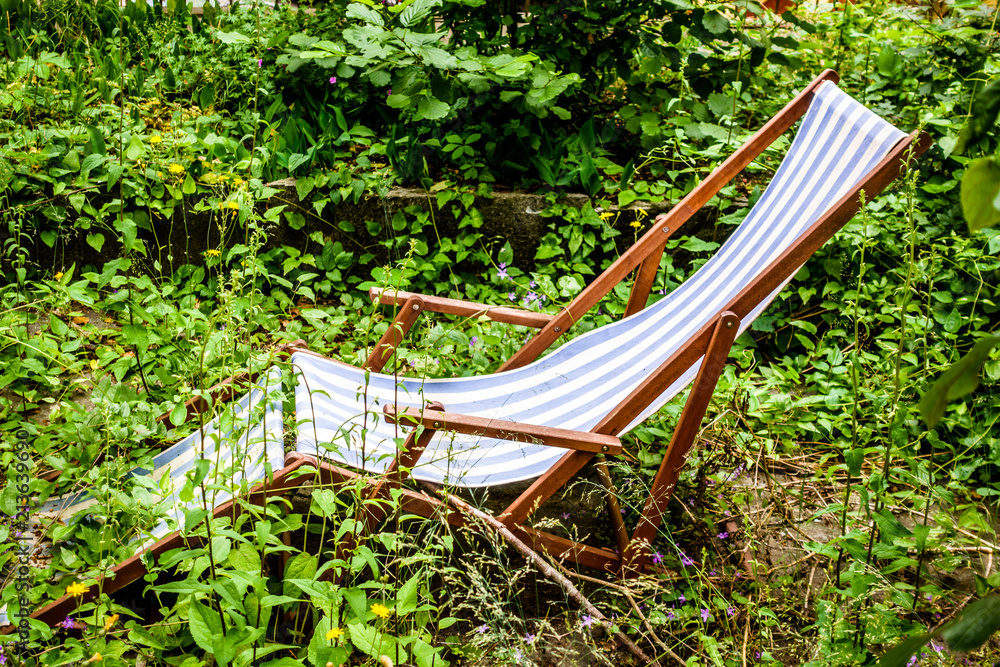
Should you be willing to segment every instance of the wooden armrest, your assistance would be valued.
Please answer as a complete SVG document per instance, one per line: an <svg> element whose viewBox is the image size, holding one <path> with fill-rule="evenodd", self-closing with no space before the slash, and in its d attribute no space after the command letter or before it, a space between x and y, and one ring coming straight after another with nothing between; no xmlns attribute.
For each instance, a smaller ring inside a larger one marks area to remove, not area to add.
<svg viewBox="0 0 1000 667"><path fill-rule="evenodd" d="M423 299L425 310L439 313L472 317L484 315L494 321L512 324L541 328L550 322L554 316L549 314L509 307L495 306L456 299L424 295L373 286L370 291L372 301L387 305L403 305L409 297L418 296Z"/></svg>
<svg viewBox="0 0 1000 667"><path fill-rule="evenodd" d="M615 455L622 453L621 441L615 436L463 415L430 409L406 408L398 414L394 405L386 405L382 411L390 422L414 425L419 424L434 430L446 430L473 435L479 435L511 441L540 444L582 451Z"/></svg>

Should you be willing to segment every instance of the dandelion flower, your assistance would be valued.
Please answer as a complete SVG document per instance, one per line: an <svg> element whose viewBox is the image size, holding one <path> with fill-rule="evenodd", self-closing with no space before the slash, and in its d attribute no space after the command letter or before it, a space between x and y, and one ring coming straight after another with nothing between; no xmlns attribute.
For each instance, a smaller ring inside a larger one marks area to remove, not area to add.
<svg viewBox="0 0 1000 667"><path fill-rule="evenodd" d="M79 582L75 582L69 585L66 590L66 593L74 597L79 597L86 593L89 590L88 587Z"/></svg>
<svg viewBox="0 0 1000 667"><path fill-rule="evenodd" d="M184 168L180 165L176 163L171 163L168 167L168 172L174 175L178 175L184 173Z"/></svg>
<svg viewBox="0 0 1000 667"><path fill-rule="evenodd" d="M206 255L210 256L211 257L216 257L220 256L221 252L217 249L212 248L214 249L210 249L206 250Z"/></svg>
<svg viewBox="0 0 1000 667"><path fill-rule="evenodd" d="M630 225L635 229L640 229L642 225L641 219L637 219L630 223Z"/></svg>
<svg viewBox="0 0 1000 667"><path fill-rule="evenodd" d="M61 280L64 274L62 273L64 272L58 272L54 275L54 279L57 280Z"/></svg>
<svg viewBox="0 0 1000 667"><path fill-rule="evenodd" d="M379 603L372 604L371 610L376 616L382 619L386 619L392 614L392 610L385 606Z"/></svg>
<svg viewBox="0 0 1000 667"><path fill-rule="evenodd" d="M230 201L225 204L226 207L232 210L238 210L239 208L239 203L236 201Z"/></svg>
<svg viewBox="0 0 1000 667"><path fill-rule="evenodd" d="M611 212L609 211L605 211L601 213L598 216L604 220L607 220L613 217L615 215Z"/></svg>
<svg viewBox="0 0 1000 667"><path fill-rule="evenodd" d="M344 632L340 627L334 627L326 633L326 640L335 640L343 636Z"/></svg>
<svg viewBox="0 0 1000 667"><path fill-rule="evenodd" d="M150 137L149 136L148 142L151 144L155 145L161 143L162 139L163 138L159 135L154 135Z"/></svg>

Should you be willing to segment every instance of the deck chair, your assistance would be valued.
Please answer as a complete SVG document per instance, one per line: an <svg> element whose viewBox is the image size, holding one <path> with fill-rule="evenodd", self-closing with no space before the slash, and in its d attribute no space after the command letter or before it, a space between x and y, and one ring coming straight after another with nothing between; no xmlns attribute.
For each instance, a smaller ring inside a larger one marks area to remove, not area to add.
<svg viewBox="0 0 1000 667"><path fill-rule="evenodd" d="M443 502L400 486L407 474L423 483L478 487L534 479L530 486L497 517L524 541L561 559L622 574L640 572L687 453L691 448L734 339L761 313L805 261L859 210L861 190L869 201L900 174L905 162L930 146L926 135L906 135L836 88L837 74L825 71L669 213L658 217L650 231L555 317L408 293L381 291L374 298L401 306L401 312L368 361L378 368L422 310L490 317L499 321L537 322L541 330L495 374L481 377L424 380L401 378L350 366L299 349L291 358L296 381L297 446L285 463L309 464L327 481L357 480L361 470L382 475L374 484L378 494L395 487L405 509L427 516L442 512L455 524L464 523ZM772 182L738 229L706 264L673 292L644 309L668 237L768 146L802 116L803 122ZM627 532L603 458L621 453L619 437L694 382L633 534ZM584 545L524 525L529 516L594 458L606 489L617 550ZM630 272L637 272L624 319L579 336L539 360L543 351ZM404 421L421 427L407 432Z"/></svg>
<svg viewBox="0 0 1000 667"><path fill-rule="evenodd" d="M102 592L111 594L142 577L146 572L143 557L156 557L170 550L199 540L185 540L174 526L184 526L189 512L208 507L214 517L236 516L241 508L233 499L234 492L251 497L281 493L291 481L281 470L285 456L281 400L274 398L274 392L280 389L281 371L273 367L252 382L250 391L233 401L202 427L153 458L153 470L133 469L124 478L145 477L167 490L160 501L166 505L166 518L132 541L136 554L111 569L111 576L104 578L100 586ZM89 491L83 490L49 500L31 512L32 521L43 526L52 522L64 524L81 519L99 501ZM29 617L52 624L66 617L80 604L96 597L98 587L92 587L81 599L65 595L31 613ZM225 480L229 488L218 489L214 480L205 498L200 487L193 488L194 498L184 501L180 496L189 472L196 468L200 459L209 463L209 479ZM227 385L216 392L223 398L235 393ZM1 624L0 633L13 632L14 626ZM267 477L270 471L277 473L275 481L268 485ZM193 413L203 406L191 405Z"/></svg>

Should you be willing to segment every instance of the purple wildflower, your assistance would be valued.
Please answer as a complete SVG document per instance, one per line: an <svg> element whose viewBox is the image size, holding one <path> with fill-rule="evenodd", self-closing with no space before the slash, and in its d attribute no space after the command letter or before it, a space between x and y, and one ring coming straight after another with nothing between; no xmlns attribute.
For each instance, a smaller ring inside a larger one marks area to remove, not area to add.
<svg viewBox="0 0 1000 667"><path fill-rule="evenodd" d="M674 620L677 618L675 613L671 610L668 610L666 616L669 620Z"/></svg>
<svg viewBox="0 0 1000 667"><path fill-rule="evenodd" d="M512 302L516 301L516 294L515 292L511 292L509 293L508 294L508 299Z"/></svg>
<svg viewBox="0 0 1000 667"><path fill-rule="evenodd" d="M718 538L723 540L728 538L730 536L729 535L728 531L723 531L717 534Z"/></svg>
<svg viewBox="0 0 1000 667"><path fill-rule="evenodd" d="M684 553L681 553L681 561L682 565L686 567L689 566L694 565L694 561Z"/></svg>
<svg viewBox="0 0 1000 667"><path fill-rule="evenodd" d="M478 337L473 335L470 339L469 346L470 348L474 347L477 343L478 341Z"/></svg>
<svg viewBox="0 0 1000 667"><path fill-rule="evenodd" d="M653 564L658 565L662 563L662 555L658 552L657 552L653 554L652 560Z"/></svg>
<svg viewBox="0 0 1000 667"><path fill-rule="evenodd" d="M907 667L915 667L918 663L918 659L916 655L910 657L910 659L907 664Z"/></svg>
<svg viewBox="0 0 1000 667"><path fill-rule="evenodd" d="M588 614L582 617L581 626L587 628L591 627L594 621L594 618Z"/></svg>
<svg viewBox="0 0 1000 667"><path fill-rule="evenodd" d="M678 598L678 602L681 604L685 604L687 600L683 593Z"/></svg>
<svg viewBox="0 0 1000 667"><path fill-rule="evenodd" d="M475 632L478 634L484 634L489 630L489 626L486 624L482 624L482 625L476 628Z"/></svg>
<svg viewBox="0 0 1000 667"><path fill-rule="evenodd" d="M329 82L331 84L336 84L337 82L337 78L335 77L330 77Z"/></svg>
<svg viewBox="0 0 1000 667"><path fill-rule="evenodd" d="M68 616L62 621L58 624L64 629L72 629L75 627L75 623L73 619Z"/></svg>
<svg viewBox="0 0 1000 667"><path fill-rule="evenodd" d="M259 68L262 67L262 59L258 59L257 64Z"/></svg>
<svg viewBox="0 0 1000 667"><path fill-rule="evenodd" d="M735 615L736 611L735 607L731 606L729 606L726 611L728 617L731 617Z"/></svg>
<svg viewBox="0 0 1000 667"><path fill-rule="evenodd" d="M563 520L569 520L571 517L570 513L566 512L563 512L561 515Z"/></svg>
<svg viewBox="0 0 1000 667"><path fill-rule="evenodd" d="M520 649L519 648L515 650L514 658L519 662L523 659L523 655Z"/></svg>
<svg viewBox="0 0 1000 667"><path fill-rule="evenodd" d="M708 620L710 616L710 612L707 608L703 608L700 614L703 621L707 621Z"/></svg>
<svg viewBox="0 0 1000 667"><path fill-rule="evenodd" d="M500 269L496 275L496 277L502 280L506 280L510 278L509 277L506 271L506 263L501 262L499 265L499 269Z"/></svg>
<svg viewBox="0 0 1000 667"><path fill-rule="evenodd" d="M532 289L536 287L536 283L535 280L531 280L529 283L529 288L533 288Z"/></svg>
<svg viewBox="0 0 1000 667"><path fill-rule="evenodd" d="M527 644L531 644L535 641L536 637L536 635L531 633L527 633L525 637L525 641Z"/></svg>

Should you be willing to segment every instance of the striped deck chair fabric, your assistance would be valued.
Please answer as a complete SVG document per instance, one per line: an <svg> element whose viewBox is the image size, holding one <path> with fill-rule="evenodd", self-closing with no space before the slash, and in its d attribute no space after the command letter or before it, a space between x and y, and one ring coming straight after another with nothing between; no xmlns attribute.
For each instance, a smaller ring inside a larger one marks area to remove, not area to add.
<svg viewBox="0 0 1000 667"><path fill-rule="evenodd" d="M224 405L212 420L179 442L154 457L152 472L138 467L125 474L124 479L145 476L159 484L164 476L169 476L168 489L162 500L166 507L165 518L144 535L134 537L143 546L162 537L184 523L184 512L205 506L211 509L233 498L233 491L245 490L265 478L267 465L274 471L282 469L284 455L282 411L281 401L269 396L281 387L281 371L273 366L252 389L240 399ZM49 500L32 513L33 519L44 522L55 521L65 524L86 515L87 510L100 502L85 490ZM207 499L202 498L200 488L194 488L194 498L186 502L179 497L188 475L200 458L210 463L207 479L212 486Z"/></svg>
<svg viewBox="0 0 1000 667"><path fill-rule="evenodd" d="M399 426L384 421L380 412L385 404L417 408L429 401L439 401L447 412L583 431L589 431L647 377L722 310L744 288L885 157L905 135L828 81L821 84L783 161L767 189L736 231L708 262L673 292L640 312L575 338L545 357L523 367L486 376L449 379L414 379L374 373L298 351L292 357L298 430L296 451L378 473L393 459L404 434ZM564 449L451 434L441 431L425 451L411 474L419 480L469 487L495 485L530 479L545 473L564 453ZM697 362L629 425L629 429L663 406L693 380L701 362ZM744 330L783 288L783 284L740 323Z"/></svg>

